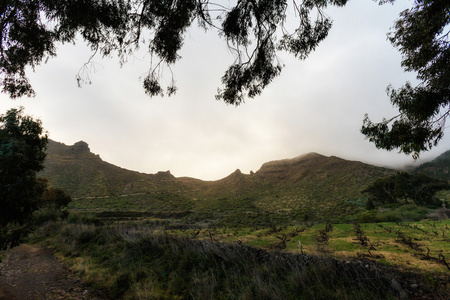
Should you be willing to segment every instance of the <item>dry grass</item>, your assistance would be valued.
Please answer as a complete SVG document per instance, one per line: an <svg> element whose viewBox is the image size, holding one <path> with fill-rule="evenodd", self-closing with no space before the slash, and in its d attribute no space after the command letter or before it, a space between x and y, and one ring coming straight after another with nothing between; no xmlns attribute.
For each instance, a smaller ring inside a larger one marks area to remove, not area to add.
<svg viewBox="0 0 450 300"><path fill-rule="evenodd" d="M53 226L47 225L43 231L51 231L50 236L44 233L45 240L62 253L74 272L95 286L105 291L108 298L141 299L274 299L374 299L395 298L398 292L392 289L390 280L395 277L398 282L404 282L408 277L404 274L384 267L375 263L366 262L362 264L353 258L342 261L331 258L339 252L330 250L325 256L314 255L317 248L312 245L306 245L304 251L308 255L298 255L298 249L290 249L291 253L271 252L234 243L209 242L208 238L209 230L202 230L202 236L198 236L194 239L177 235L173 232L168 232L161 228L131 225L120 223L113 226L98 226L86 224L72 224L60 223ZM253 243L263 236L270 244L278 240L275 236L294 232L293 228L260 229L255 232L247 229L234 232L234 238L241 238L242 244ZM306 240L305 232L314 235L322 226L308 228L302 231L302 239ZM351 252L340 251L339 256L346 255L353 256ZM340 241L352 241L347 237L339 237ZM337 228L335 234L340 236L343 231ZM392 256L391 259L400 260L401 256ZM218 239L220 230L216 229Z"/></svg>
<svg viewBox="0 0 450 300"><path fill-rule="evenodd" d="M450 245L448 237L450 233L450 220L435 223L425 222L403 223L363 224L361 228L368 239L368 245L363 246L357 238L353 225L349 224L334 225L334 229L329 233L330 237L325 253L317 250L315 238L324 225L317 225L310 227L304 227L304 230L288 240L284 251L295 253L300 253L298 241L302 241L303 253L314 255L329 255L345 259L360 257L377 260L388 265L394 265L405 268L448 274L449 271L446 266L435 259L423 260L430 248L429 256L435 258L442 254L450 262ZM271 250L274 244L279 243L282 236L289 236L295 229L302 228L301 226L295 227L291 226L283 227L278 226L276 232L269 228L242 228L238 230L227 229L224 234L222 229L216 229L213 236L215 241L236 242ZM398 233L410 239L413 244L420 248L414 249L400 241ZM203 229L196 238L203 240L210 240L209 230ZM180 234L176 230L172 234Z"/></svg>

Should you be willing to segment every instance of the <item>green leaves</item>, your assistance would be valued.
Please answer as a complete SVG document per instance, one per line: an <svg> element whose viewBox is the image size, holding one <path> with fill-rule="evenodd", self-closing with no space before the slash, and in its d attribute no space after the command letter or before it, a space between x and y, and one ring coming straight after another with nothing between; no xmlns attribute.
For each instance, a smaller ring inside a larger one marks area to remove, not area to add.
<svg viewBox="0 0 450 300"><path fill-rule="evenodd" d="M347 1L314 1L308 0L298 5L294 2L293 7L298 15L299 21L298 27L291 33L285 28L286 20L287 1L238 1L237 5L228 12L222 24L222 31L231 51L235 54L236 60L228 69L222 79L224 89L219 89L216 98L229 104L238 105L242 103L246 97L252 98L260 94L267 85L277 76L281 73L282 65L277 62L277 51L286 51L290 52L300 59L305 59L327 35L332 23L323 13L323 9L329 4L344 5ZM276 37L277 30L282 33L282 37L279 41ZM316 15L315 21L311 20L311 14Z"/></svg>
<svg viewBox="0 0 450 300"><path fill-rule="evenodd" d="M445 180L435 178L422 174L413 174L402 172L398 172L397 174L384 178L380 178L375 181L367 188L363 191L370 195L374 201L384 204L393 203L404 201L408 204L408 200L412 200L416 205L427 206L433 206L437 207L442 205L441 201L435 198L436 193L441 190L448 189L449 185Z"/></svg>
<svg viewBox="0 0 450 300"><path fill-rule="evenodd" d="M41 122L23 114L23 108L18 109L11 109L4 115L0 115L0 203L1 207L0 214L0 225L2 226L14 221L21 223L31 216L32 212L37 209L39 203L40 197L46 186L45 182L41 181L36 178L36 173L43 169L43 163L46 155L45 151L47 143L47 136L43 131Z"/></svg>
<svg viewBox="0 0 450 300"><path fill-rule="evenodd" d="M323 11L328 5L344 6L347 0L309 0L291 4L285 0L240 0L229 6L202 0L104 0L100 1L86 0L63 1L47 0L30 1L22 0L15 1L10 0L0 6L1 16L0 87L13 98L35 95L26 75L26 67L39 65L44 59L56 55L56 45L60 43L75 42L75 36L79 33L96 54L106 56L117 54L123 64L143 43L147 47L151 58L149 70L143 81L144 90L148 95L153 96L175 93L177 89L170 65L176 63L180 58L179 52L183 44L185 32L196 19L201 28L217 30L217 34L224 38L235 59L222 78L223 87L219 89L216 98L230 104L239 105L247 97L256 97L280 73L282 68L277 59L277 51L287 51L304 60L327 35L332 23ZM286 29L287 8L290 4L298 17L298 27L290 31ZM165 90L160 82L168 68L172 77L171 83ZM77 74L78 83L91 82L83 78L83 74ZM281 39L277 38L276 33L281 33Z"/></svg>
<svg viewBox="0 0 450 300"><path fill-rule="evenodd" d="M415 123L403 115L395 118L378 123L373 123L366 113L361 131L369 141L374 143L377 148L385 149L390 151L394 149L400 149L400 152L407 154L412 154L413 158L415 159L419 158L420 153L427 150L436 145L443 136L442 127L434 128L433 125L427 122L423 122Z"/></svg>
<svg viewBox="0 0 450 300"><path fill-rule="evenodd" d="M365 136L379 148L390 150L397 148L406 154L412 154L415 159L419 157L420 152L426 151L437 145L444 135L445 122L450 113L449 107L450 101L450 44L448 26L450 22L450 2L439 0L435 1L427 0L416 1L413 8L403 11L394 27L395 31L388 35L390 41L399 49L403 56L402 65L406 71L417 71L417 78L422 81L418 86L414 87L408 82L402 87L396 90L389 86L388 93L391 103L399 109L400 114L389 120L373 124L366 114L361 131Z"/></svg>

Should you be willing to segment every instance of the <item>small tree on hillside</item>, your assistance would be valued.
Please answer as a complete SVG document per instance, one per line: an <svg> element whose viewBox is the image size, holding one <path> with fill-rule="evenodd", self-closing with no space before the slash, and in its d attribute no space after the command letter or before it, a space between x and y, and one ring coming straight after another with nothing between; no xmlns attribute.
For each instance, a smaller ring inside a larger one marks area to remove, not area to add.
<svg viewBox="0 0 450 300"><path fill-rule="evenodd" d="M409 175L408 176L409 187L406 193L408 198L412 199L415 204L424 206L437 207L442 206L442 201L436 198L435 196L438 191L444 190L449 188L449 185L447 181L440 179L433 178L423 174L414 174L404 173Z"/></svg>
<svg viewBox="0 0 450 300"><path fill-rule="evenodd" d="M42 197L42 206L56 209L60 209L68 206L68 205L71 201L72 200L70 195L66 194L62 189L56 188L49 188L43 192Z"/></svg>
<svg viewBox="0 0 450 300"><path fill-rule="evenodd" d="M394 203L398 201L397 200L395 194L395 182L392 177L380 178L374 181L371 185L366 188L363 192L370 194L370 199L377 203L384 204Z"/></svg>

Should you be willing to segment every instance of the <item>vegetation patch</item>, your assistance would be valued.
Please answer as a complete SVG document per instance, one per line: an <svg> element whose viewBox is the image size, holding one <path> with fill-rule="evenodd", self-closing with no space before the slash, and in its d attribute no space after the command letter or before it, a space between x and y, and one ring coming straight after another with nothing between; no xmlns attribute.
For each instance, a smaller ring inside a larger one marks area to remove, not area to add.
<svg viewBox="0 0 450 300"><path fill-rule="evenodd" d="M308 299L313 298L382 299L435 294L444 299L450 295L448 283L448 270L442 259L450 256L448 237L450 221L405 223L351 224L327 224L292 226L275 225L268 227L227 227L174 229L154 224L130 222L109 223L105 221L98 224L69 216L68 221L50 221L38 228L30 237L30 241L45 243L55 248L74 271L97 289L103 291L106 298L181 298L188 299L206 298L223 299L227 298ZM399 233L414 240L420 239L420 249L414 249L399 241ZM322 250L318 245L325 234L327 238ZM435 280L432 285L428 280L429 276ZM370 251L370 244L376 249Z"/></svg>

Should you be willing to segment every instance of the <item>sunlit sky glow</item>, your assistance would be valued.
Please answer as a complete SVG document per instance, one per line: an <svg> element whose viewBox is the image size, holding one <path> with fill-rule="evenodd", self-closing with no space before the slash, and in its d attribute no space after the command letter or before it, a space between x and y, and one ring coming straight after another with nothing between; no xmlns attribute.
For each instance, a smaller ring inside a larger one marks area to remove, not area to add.
<svg viewBox="0 0 450 300"><path fill-rule="evenodd" d="M239 168L244 173L258 170L264 162L293 157L310 152L315 152L384 166L399 167L409 164L417 165L433 158L450 148L449 131L437 147L426 153L416 162L409 156L377 149L365 139L360 130L365 112L374 122L398 113L392 107L386 94L386 86L399 87L407 81L415 82L415 73L405 73L400 64L402 55L386 40L386 35L400 11L412 5L413 1L402 0L393 5L380 6L369 0L352 0L344 8L332 8L326 11L334 21L330 35L305 62L285 53L279 54L280 61L286 65L282 72L261 95L235 108L214 99L222 75L233 59L224 41L213 31L206 32L193 26L186 34L185 43L181 53L182 58L172 69L179 89L175 96L149 98L144 92L140 78L149 69L149 57L143 49L121 68L117 59L94 58L95 72L90 74L91 84L78 89L75 78L81 66L90 58L91 50L82 44L60 46L57 56L28 74L37 94L36 98L12 100L5 94L0 95L0 113L12 107L25 106L25 113L41 119L51 139L71 145L80 140L87 142L92 152L100 155L102 159L121 167L146 173L170 170L175 177L187 176L207 180L221 179Z"/></svg>

